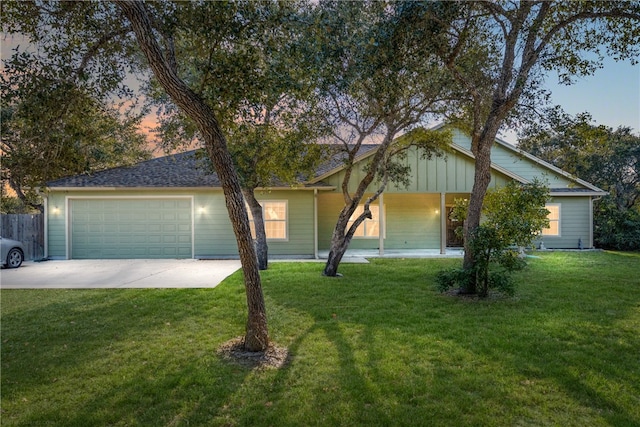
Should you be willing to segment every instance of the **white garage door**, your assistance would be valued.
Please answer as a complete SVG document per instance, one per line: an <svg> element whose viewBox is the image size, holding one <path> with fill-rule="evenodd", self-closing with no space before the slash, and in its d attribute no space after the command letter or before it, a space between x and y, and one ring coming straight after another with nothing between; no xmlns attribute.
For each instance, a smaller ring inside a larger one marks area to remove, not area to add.
<svg viewBox="0 0 640 427"><path fill-rule="evenodd" d="M162 199L70 199L70 211L71 257L75 259L188 258L192 258L192 198L164 198Z"/></svg>

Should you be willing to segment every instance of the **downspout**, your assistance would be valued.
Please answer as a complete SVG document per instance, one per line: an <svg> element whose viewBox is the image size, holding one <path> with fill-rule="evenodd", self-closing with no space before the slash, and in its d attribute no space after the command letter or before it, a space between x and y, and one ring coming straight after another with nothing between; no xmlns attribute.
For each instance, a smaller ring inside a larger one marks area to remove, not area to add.
<svg viewBox="0 0 640 427"><path fill-rule="evenodd" d="M48 208L48 197L46 193L42 193L38 187L36 191L39 196L43 199L43 231L44 234L43 239L43 246L44 244L43 253L43 259L48 259L48 217L49 213Z"/></svg>
<svg viewBox="0 0 640 427"><path fill-rule="evenodd" d="M313 202L314 210L314 259L319 259L318 250L318 190L316 187L314 190L314 204Z"/></svg>
<svg viewBox="0 0 640 427"><path fill-rule="evenodd" d="M384 256L384 238L385 220L383 198L383 193L381 193L378 200L379 202L379 256L382 257Z"/></svg>

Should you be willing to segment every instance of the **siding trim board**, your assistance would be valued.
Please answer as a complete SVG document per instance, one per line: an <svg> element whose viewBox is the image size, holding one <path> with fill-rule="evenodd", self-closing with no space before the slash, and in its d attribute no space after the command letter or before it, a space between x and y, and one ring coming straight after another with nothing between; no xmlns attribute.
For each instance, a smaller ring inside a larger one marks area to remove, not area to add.
<svg viewBox="0 0 640 427"><path fill-rule="evenodd" d="M583 197L587 196L594 197L601 197L609 193L605 192L597 192L593 191L579 192L571 192L555 191L554 192L552 188L551 195L553 197Z"/></svg>
<svg viewBox="0 0 640 427"><path fill-rule="evenodd" d="M95 187L88 186L84 187L52 187L50 190L57 192L83 192L87 191L104 192L136 192L154 190L163 191L167 190L172 191L190 192L206 190L217 191L223 191L223 187L217 187L213 186L209 187L138 187ZM323 191L332 191L336 189L336 186L327 185L320 183L315 183L318 185L308 185L281 187L257 187L254 191L312 191L316 190Z"/></svg>
<svg viewBox="0 0 640 427"><path fill-rule="evenodd" d="M43 255L44 259L48 259L49 255L49 216L48 197L44 196L43 199L43 208L44 216L43 220L44 226L44 234L43 245L44 243Z"/></svg>

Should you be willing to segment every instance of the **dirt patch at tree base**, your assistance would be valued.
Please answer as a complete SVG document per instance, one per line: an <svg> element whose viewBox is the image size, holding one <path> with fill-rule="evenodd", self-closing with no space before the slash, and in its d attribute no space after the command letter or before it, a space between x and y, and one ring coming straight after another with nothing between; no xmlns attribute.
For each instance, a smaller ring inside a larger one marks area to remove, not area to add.
<svg viewBox="0 0 640 427"><path fill-rule="evenodd" d="M236 337L222 344L217 350L217 354L223 358L237 364L247 368L280 368L286 365L289 361L289 353L287 348L283 347L279 347L272 344L264 351L256 352L247 351L244 347L244 337Z"/></svg>

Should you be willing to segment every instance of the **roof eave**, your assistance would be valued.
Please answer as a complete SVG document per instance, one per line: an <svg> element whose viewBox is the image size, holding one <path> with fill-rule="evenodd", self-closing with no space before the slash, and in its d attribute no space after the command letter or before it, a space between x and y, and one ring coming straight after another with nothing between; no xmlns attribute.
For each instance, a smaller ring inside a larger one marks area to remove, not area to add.
<svg viewBox="0 0 640 427"><path fill-rule="evenodd" d="M176 187L144 187L140 186L136 187L112 186L94 186L86 187L48 187L47 192L58 191L72 192L89 191L109 192L114 191L149 191L153 190L160 191L195 191L212 190L221 191L224 189L220 186ZM299 186L293 186L279 187L275 186L269 187L259 187L255 190L279 190L277 191L288 190L335 190L336 186L320 185L301 185Z"/></svg>

